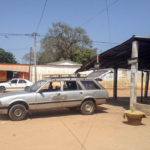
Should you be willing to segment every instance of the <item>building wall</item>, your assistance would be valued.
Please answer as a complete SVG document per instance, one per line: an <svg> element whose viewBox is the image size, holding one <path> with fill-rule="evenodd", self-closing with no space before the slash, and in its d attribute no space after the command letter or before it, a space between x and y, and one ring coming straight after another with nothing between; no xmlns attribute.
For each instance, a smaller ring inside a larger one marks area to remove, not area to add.
<svg viewBox="0 0 150 150"><path fill-rule="evenodd" d="M131 77L130 70L120 69L118 71L118 88L130 88L130 81ZM106 88L113 88L113 78L114 74L112 73L110 73L106 75L103 79L103 81L99 82ZM137 82L137 88L139 88L140 90L141 86L141 71L138 71ZM145 80L146 80L145 78L146 76L144 72L143 85L143 89L145 86ZM150 89L150 85L149 83L149 87Z"/></svg>
<svg viewBox="0 0 150 150"><path fill-rule="evenodd" d="M44 66L37 66L37 80L39 80L43 79L43 75L48 75L63 74L74 74L77 69L79 69L79 66L74 67L76 66L48 66L44 65L46 66L42 65ZM34 68L34 66L31 66L30 75L30 79L33 83L35 81Z"/></svg>

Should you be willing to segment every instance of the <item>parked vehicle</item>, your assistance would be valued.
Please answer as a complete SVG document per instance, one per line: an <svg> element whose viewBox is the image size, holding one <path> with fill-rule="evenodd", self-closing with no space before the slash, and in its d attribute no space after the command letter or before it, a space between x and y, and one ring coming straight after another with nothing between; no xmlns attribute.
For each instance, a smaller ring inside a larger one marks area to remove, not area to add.
<svg viewBox="0 0 150 150"><path fill-rule="evenodd" d="M28 80L20 78L15 78L7 82L4 82L0 83L0 92L4 92L9 89L23 89L31 86L33 83Z"/></svg>
<svg viewBox="0 0 150 150"><path fill-rule="evenodd" d="M11 120L22 120L26 118L28 112L32 111L47 110L54 108L80 108L81 112L84 114L89 115L94 113L96 109L96 106L102 104L106 103L106 99L108 95L107 91L95 80L83 78L54 78L56 79L46 80L41 80L32 85L32 86L25 91L16 92L12 93L8 93L0 95L0 113L3 114L8 114Z"/></svg>

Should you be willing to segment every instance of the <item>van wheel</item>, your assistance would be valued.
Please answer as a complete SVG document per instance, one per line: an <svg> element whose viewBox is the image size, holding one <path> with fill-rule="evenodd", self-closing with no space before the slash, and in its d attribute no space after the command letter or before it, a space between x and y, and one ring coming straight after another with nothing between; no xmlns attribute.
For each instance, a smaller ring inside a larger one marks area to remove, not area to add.
<svg viewBox="0 0 150 150"><path fill-rule="evenodd" d="M8 113L11 120L16 121L24 120L25 119L27 115L27 111L25 106L21 104L15 104L17 105L13 105L9 110L9 113Z"/></svg>
<svg viewBox="0 0 150 150"><path fill-rule="evenodd" d="M82 114L89 115L93 114L95 112L96 106L95 108L95 103L91 100L87 100L83 102L81 106L81 110Z"/></svg>
<svg viewBox="0 0 150 150"><path fill-rule="evenodd" d="M6 90L4 86L0 86L0 92L2 92L2 93L6 91L4 90Z"/></svg>

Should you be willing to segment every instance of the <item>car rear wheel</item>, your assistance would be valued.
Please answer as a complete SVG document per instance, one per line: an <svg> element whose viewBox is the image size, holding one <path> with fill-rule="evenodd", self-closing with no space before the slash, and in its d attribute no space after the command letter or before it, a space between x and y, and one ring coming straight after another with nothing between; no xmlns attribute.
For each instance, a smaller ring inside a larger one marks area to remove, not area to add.
<svg viewBox="0 0 150 150"><path fill-rule="evenodd" d="M15 104L17 105L13 105L9 110L9 116L11 120L16 121L24 120L26 118L27 114L27 110L25 106L21 104Z"/></svg>
<svg viewBox="0 0 150 150"><path fill-rule="evenodd" d="M81 110L82 114L89 115L93 114L95 112L96 106L95 108L95 103L91 100L87 100L83 102L81 106Z"/></svg>
<svg viewBox="0 0 150 150"><path fill-rule="evenodd" d="M0 86L0 92L2 92L2 93L6 91L4 90L6 90L4 86Z"/></svg>

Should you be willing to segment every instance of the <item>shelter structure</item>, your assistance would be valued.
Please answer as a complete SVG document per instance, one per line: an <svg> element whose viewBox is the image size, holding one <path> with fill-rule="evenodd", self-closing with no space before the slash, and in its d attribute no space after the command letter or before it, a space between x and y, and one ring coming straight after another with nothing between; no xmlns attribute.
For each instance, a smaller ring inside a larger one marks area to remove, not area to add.
<svg viewBox="0 0 150 150"><path fill-rule="evenodd" d="M114 68L114 79L113 94L114 98L117 98L117 81L118 69L120 68L127 69L131 69L131 75L130 102L130 108L134 107L134 103L138 102L137 101L137 96L136 92L137 86L137 72L138 70L147 72L146 73L146 77L145 92L145 97L147 97L149 81L150 60L150 37L146 37L134 36L128 40L119 45L112 48L104 52L99 55L99 63L98 65L100 69L109 68ZM79 69L75 72L79 72L87 70L94 68L97 61L97 56L96 56L86 63Z"/></svg>

